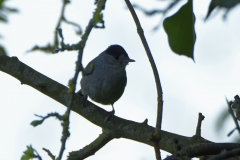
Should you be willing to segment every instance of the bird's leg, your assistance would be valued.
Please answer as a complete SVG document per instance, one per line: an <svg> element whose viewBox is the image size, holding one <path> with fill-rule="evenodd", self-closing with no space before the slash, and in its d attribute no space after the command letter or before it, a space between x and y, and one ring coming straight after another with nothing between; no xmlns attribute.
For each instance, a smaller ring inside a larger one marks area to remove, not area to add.
<svg viewBox="0 0 240 160"><path fill-rule="evenodd" d="M113 104L111 104L112 106L112 111L108 113L109 115L105 118L105 122L111 120L113 117L115 113L115 110Z"/></svg>
<svg viewBox="0 0 240 160"><path fill-rule="evenodd" d="M80 89L77 93L78 94L82 96L81 102L80 103L82 107L83 107L86 102L88 98L88 95L83 95Z"/></svg>
<svg viewBox="0 0 240 160"><path fill-rule="evenodd" d="M88 95L83 95L83 96L80 103L81 103L82 107L83 107L86 102L88 98Z"/></svg>
<svg viewBox="0 0 240 160"><path fill-rule="evenodd" d="M111 104L112 108L111 114L112 112L113 116L115 114L115 110L113 104Z"/></svg>

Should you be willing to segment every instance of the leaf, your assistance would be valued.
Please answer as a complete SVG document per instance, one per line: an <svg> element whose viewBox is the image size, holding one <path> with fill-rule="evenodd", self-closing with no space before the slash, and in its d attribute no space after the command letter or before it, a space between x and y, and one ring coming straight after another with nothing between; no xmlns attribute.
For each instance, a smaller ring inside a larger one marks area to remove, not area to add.
<svg viewBox="0 0 240 160"><path fill-rule="evenodd" d="M38 51L42 51L46 53L55 53L54 50L55 50L55 46L51 45L52 44L48 44L45 46L41 47L37 45L33 47L33 48L26 52Z"/></svg>
<svg viewBox="0 0 240 160"><path fill-rule="evenodd" d="M0 10L2 7L2 3L3 5L4 0L0 0Z"/></svg>
<svg viewBox="0 0 240 160"><path fill-rule="evenodd" d="M21 160L29 160L33 158L34 158L38 157L34 154L34 150L31 145L29 146L27 146L27 150L23 152L24 154L21 158Z"/></svg>
<svg viewBox="0 0 240 160"><path fill-rule="evenodd" d="M7 17L7 16L1 13L0 14L0 21L1 21L5 23L7 23L8 22Z"/></svg>
<svg viewBox="0 0 240 160"><path fill-rule="evenodd" d="M205 20L206 21L209 17L211 13L216 7L220 7L225 8L227 9L226 14L227 14L230 9L231 9L239 3L240 3L240 0L212 0L209 6L207 14Z"/></svg>
<svg viewBox="0 0 240 160"><path fill-rule="evenodd" d="M7 55L7 53L4 47L0 45L0 55Z"/></svg>
<svg viewBox="0 0 240 160"><path fill-rule="evenodd" d="M193 4L192 0L188 0L188 2L184 5L173 15L165 19L163 23L164 28L168 36L168 38L169 44L173 52L174 52L179 55L184 55L194 60L194 45L196 40L196 36L194 27L195 23L195 16L193 12Z"/></svg>
<svg viewBox="0 0 240 160"><path fill-rule="evenodd" d="M14 13L18 13L19 11L19 10L15 8L8 7L4 6L6 7L4 9L9 12Z"/></svg>
<svg viewBox="0 0 240 160"><path fill-rule="evenodd" d="M41 124L42 124L43 120L35 120L30 123L30 124L35 127Z"/></svg>
<svg viewBox="0 0 240 160"><path fill-rule="evenodd" d="M227 109L227 105L225 110L224 108L218 116L216 122L216 131L219 132L220 132L220 131L223 127L225 123L228 119L229 117L230 119L230 115Z"/></svg>

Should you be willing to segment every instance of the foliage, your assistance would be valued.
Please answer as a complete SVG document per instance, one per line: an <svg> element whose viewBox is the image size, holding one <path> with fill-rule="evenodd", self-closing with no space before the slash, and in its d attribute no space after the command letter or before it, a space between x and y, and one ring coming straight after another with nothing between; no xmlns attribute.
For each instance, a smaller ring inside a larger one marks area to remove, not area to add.
<svg viewBox="0 0 240 160"><path fill-rule="evenodd" d="M27 149L28 150L24 151L24 154L21 158L21 160L30 160L34 158L36 158L40 160L41 160L41 158L36 151L30 144L28 147L27 145Z"/></svg>
<svg viewBox="0 0 240 160"><path fill-rule="evenodd" d="M193 54L194 50L194 45L196 40L196 36L194 27L195 23L195 17L193 11L193 4L192 0L189 0L186 4L181 7L178 12L171 16L165 19L163 23L164 28L168 36L169 44L172 50L176 53L180 55L184 55L194 60Z"/></svg>
<svg viewBox="0 0 240 160"><path fill-rule="evenodd" d="M18 9L6 6L5 4L6 0L0 0L0 23L7 23L8 21L8 14L13 13L17 13L18 11ZM6 55L7 53L5 48L0 42L0 55L2 54ZM1 39L1 35L0 37Z"/></svg>

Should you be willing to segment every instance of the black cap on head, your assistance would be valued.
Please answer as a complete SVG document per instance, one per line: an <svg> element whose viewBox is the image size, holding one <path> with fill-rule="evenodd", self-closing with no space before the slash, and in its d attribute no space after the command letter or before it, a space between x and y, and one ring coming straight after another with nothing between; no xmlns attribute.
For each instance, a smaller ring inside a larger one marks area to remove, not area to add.
<svg viewBox="0 0 240 160"><path fill-rule="evenodd" d="M115 59L116 57L116 59L122 55L123 55L129 58L127 53L122 46L118 45L112 45L108 47L105 51L107 54L112 55Z"/></svg>

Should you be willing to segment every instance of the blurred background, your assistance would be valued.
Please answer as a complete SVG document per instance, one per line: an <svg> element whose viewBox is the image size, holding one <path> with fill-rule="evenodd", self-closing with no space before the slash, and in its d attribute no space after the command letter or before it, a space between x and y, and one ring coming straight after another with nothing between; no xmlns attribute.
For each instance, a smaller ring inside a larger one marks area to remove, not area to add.
<svg viewBox="0 0 240 160"><path fill-rule="evenodd" d="M136 10L147 40L158 68L163 89L164 107L162 129L166 131L189 137L195 134L199 111L205 116L202 126L202 137L214 142L234 142L239 136L237 132L230 137L226 136L235 126L230 116L223 118L228 109L225 97L229 100L233 100L234 96L240 93L240 76L239 72L240 64L240 47L239 43L240 35L240 7L237 6L229 12L227 18L223 20L226 9L215 9L206 22L205 20L210 0L194 1L194 11L196 18L195 30L197 36L194 53L195 63L189 58L177 55L171 51L166 34L162 26L162 20L176 12L187 0L183 0L173 8L163 17L161 13L153 16L146 16L142 11ZM115 104L116 116L142 123L147 117L149 125L155 126L157 105L157 98L154 77L144 49L137 33L135 25L124 1L107 1L104 13L103 11L106 29L93 29L84 50L83 63L84 67L92 59L112 44L121 44L128 53L129 57L137 61L132 63L127 66L128 84L122 97ZM44 159L50 159L42 147L49 149L54 155L58 155L60 148L60 141L62 128L59 122L53 118L47 120L41 125L35 128L30 125L31 121L38 119L34 114L45 115L50 112L64 113L66 108L57 102L26 85L22 85L18 80L0 71L0 105L1 109L0 124L1 128L0 135L0 158L5 160L20 159L27 146L31 144ZM19 60L41 73L66 86L74 74L77 57L77 51L67 51L56 54L49 54L39 51L27 52L36 45L43 46L53 42L55 28L61 12L62 0L43 0L39 1L25 0L10 0L4 5L19 9L18 13L8 15L8 23L0 23L0 31L1 37L0 42L5 48L9 56L17 56ZM116 139L107 144L93 156L87 159L92 160L102 159L107 160L113 159L150 160L155 159L154 149L144 144L124 139ZM68 152L80 149L94 140L101 133L101 129L77 114L71 113L70 128L71 135L67 142L63 159L67 158ZM95 8L94 1L73 0L66 8L65 14L66 18L80 25L84 31ZM161 1L151 0L147 2L143 0L132 0L131 2L139 5L148 10L165 8L172 0ZM75 34L76 28L63 22L61 26L66 43L76 43L81 39ZM112 106L99 105L110 112ZM162 157L166 157L169 153L163 152ZM158 30L153 29L159 24ZM81 85L76 85L78 91Z"/></svg>

